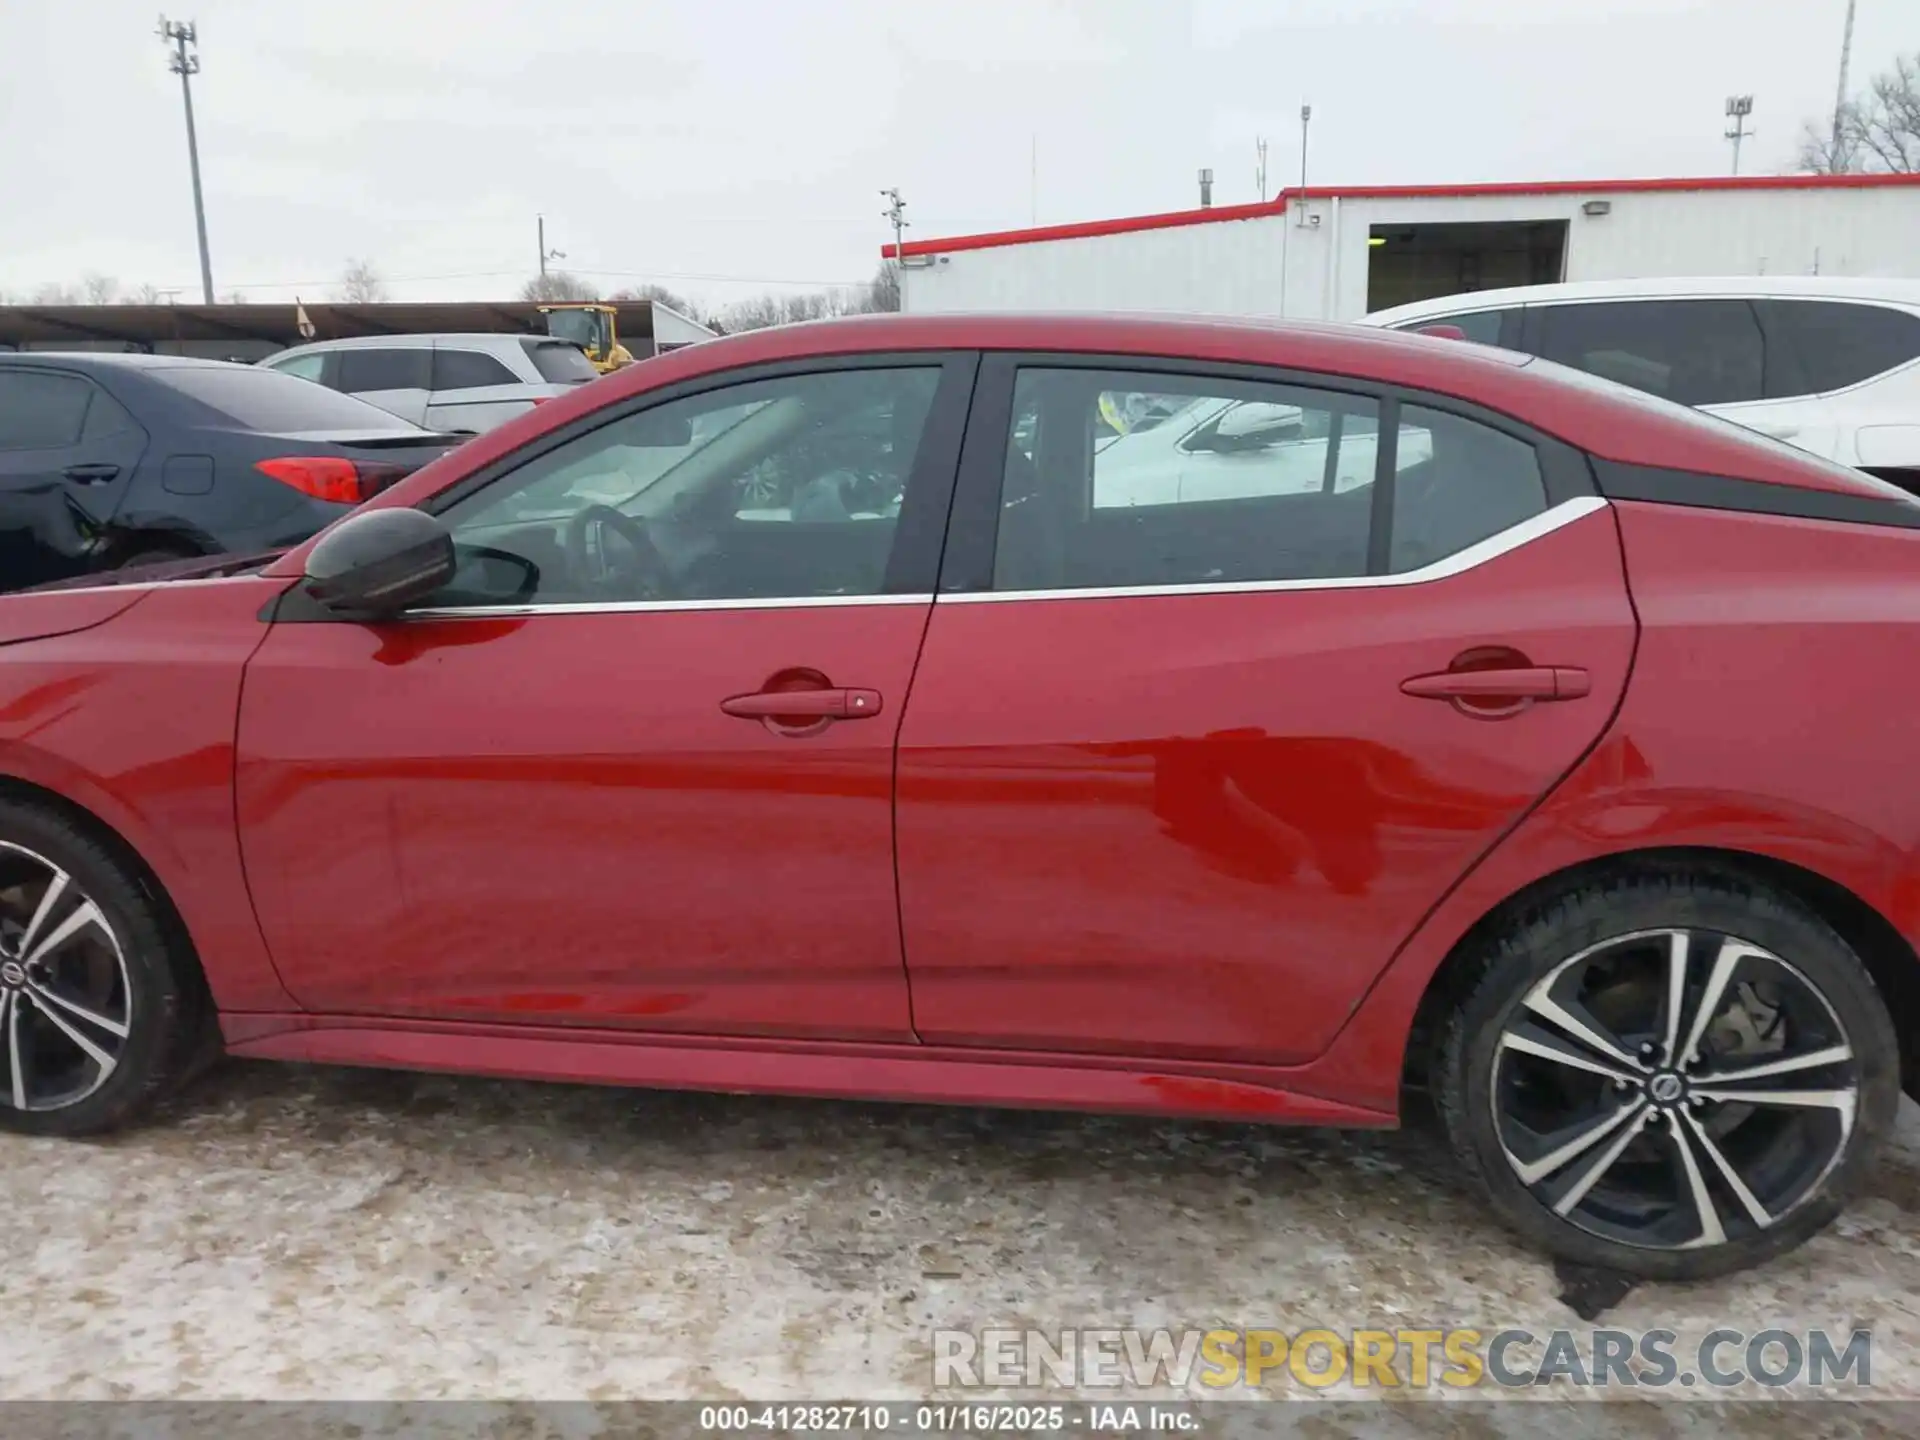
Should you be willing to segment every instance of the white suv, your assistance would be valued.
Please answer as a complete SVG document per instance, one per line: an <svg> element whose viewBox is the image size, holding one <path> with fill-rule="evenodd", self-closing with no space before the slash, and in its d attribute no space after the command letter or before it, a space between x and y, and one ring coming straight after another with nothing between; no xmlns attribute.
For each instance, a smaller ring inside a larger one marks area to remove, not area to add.
<svg viewBox="0 0 1920 1440"><path fill-rule="evenodd" d="M571 342L542 336L484 333L476 334L417 334L329 340L286 349L261 362L263 366L324 384L437 432L463 434L483 433L546 400L597 378L597 372L582 351Z"/></svg>
<svg viewBox="0 0 1920 1440"><path fill-rule="evenodd" d="M1760 277L1563 283L1461 294L1375 312L1361 323L1405 330L1441 325L1456 327L1470 340L1530 353L1699 408L1920 492L1920 280Z"/></svg>

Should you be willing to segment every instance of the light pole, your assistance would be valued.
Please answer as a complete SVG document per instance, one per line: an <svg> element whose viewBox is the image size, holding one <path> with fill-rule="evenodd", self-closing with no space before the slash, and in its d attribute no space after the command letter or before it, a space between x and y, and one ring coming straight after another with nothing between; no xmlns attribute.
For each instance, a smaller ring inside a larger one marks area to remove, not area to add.
<svg viewBox="0 0 1920 1440"><path fill-rule="evenodd" d="M157 34L170 48L169 69L181 78L204 303L211 305L215 302L211 270L190 80L201 68L197 50L197 32L194 22L172 23L161 15Z"/></svg>
<svg viewBox="0 0 1920 1440"><path fill-rule="evenodd" d="M1737 176L1739 172L1739 159L1742 140L1755 132L1746 128L1745 122L1753 110L1753 95L1729 96L1726 102L1726 114L1730 123L1724 137L1732 142L1732 174Z"/></svg>
<svg viewBox="0 0 1920 1440"><path fill-rule="evenodd" d="M549 259L566 259L565 253L555 249L549 250L545 240L543 215L538 215L537 226L539 257L539 278L544 282L547 276L547 263Z"/></svg>
<svg viewBox="0 0 1920 1440"><path fill-rule="evenodd" d="M1304 193L1307 183L1309 130L1312 113L1311 104L1303 104L1300 111L1301 125L1301 152L1300 185Z"/></svg>

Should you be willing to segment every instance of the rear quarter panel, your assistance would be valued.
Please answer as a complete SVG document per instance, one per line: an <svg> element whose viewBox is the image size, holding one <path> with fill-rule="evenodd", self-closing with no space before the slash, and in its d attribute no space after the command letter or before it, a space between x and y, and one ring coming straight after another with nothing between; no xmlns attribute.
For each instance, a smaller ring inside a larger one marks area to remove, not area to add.
<svg viewBox="0 0 1920 1440"><path fill-rule="evenodd" d="M11 608L24 600L63 601L81 618L102 608L105 596L126 606L109 622L0 647L0 776L42 787L91 812L138 852L170 895L197 948L216 999L223 1010L295 1009L271 968L242 875L233 804L234 742L242 670L268 628L256 618L262 605L285 584L242 578L0 599L0 632Z"/></svg>
<svg viewBox="0 0 1920 1440"><path fill-rule="evenodd" d="M1443 902L1390 966L1315 1070L1314 1089L1361 1103L1390 1103L1413 1014L1432 974L1481 916L1537 879L1602 856L1665 847L1712 847L1784 860L1843 885L1920 945L1920 677L1920 532L1638 502L1615 502L1641 637L1625 701L1603 740L1549 798Z"/></svg>

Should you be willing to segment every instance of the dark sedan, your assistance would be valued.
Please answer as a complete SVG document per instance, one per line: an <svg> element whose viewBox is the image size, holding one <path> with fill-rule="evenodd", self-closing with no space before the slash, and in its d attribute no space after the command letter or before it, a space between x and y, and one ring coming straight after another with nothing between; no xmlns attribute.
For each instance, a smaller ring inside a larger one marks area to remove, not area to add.
<svg viewBox="0 0 1920 1440"><path fill-rule="evenodd" d="M444 452L454 442L356 399L266 369L176 357L111 354L32 353L0 356L0 590L12 590L122 567L226 553L254 553L297 544L355 505Z"/></svg>

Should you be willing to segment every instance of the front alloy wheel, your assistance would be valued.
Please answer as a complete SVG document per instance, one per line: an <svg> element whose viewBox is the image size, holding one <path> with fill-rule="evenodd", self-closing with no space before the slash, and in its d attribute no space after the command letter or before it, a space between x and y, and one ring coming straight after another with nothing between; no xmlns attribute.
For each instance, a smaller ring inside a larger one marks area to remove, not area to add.
<svg viewBox="0 0 1920 1440"><path fill-rule="evenodd" d="M204 996L192 959L166 920L152 881L92 829L61 813L12 800L0 800L0 1128L36 1134L80 1135L110 1129L133 1118L183 1076L203 1035Z"/></svg>
<svg viewBox="0 0 1920 1440"><path fill-rule="evenodd" d="M0 1052L0 1103L22 1112L59 1110L86 1101L111 1079L134 1023L132 989L121 944L100 908L61 866L19 845L0 840L0 873L9 883L0 893Z"/></svg>
<svg viewBox="0 0 1920 1440"><path fill-rule="evenodd" d="M1897 1054L1891 1023L1863 965L1832 930L1788 899L1721 878L1655 875L1576 893L1510 932L1450 1029L1440 1077L1440 1106L1454 1144L1507 1220L1564 1257L1651 1278L1694 1278L1739 1268L1792 1247L1828 1223L1863 1175L1898 1106Z"/></svg>

